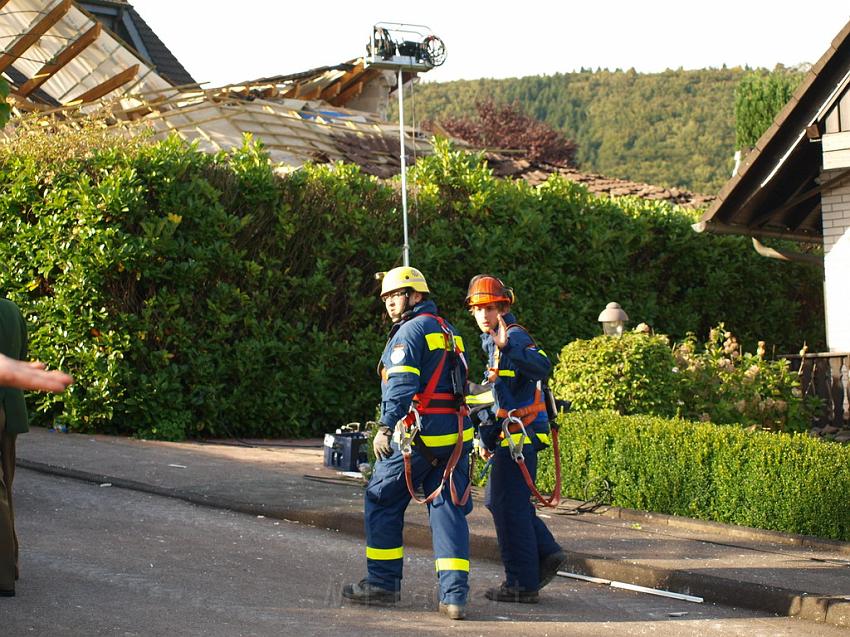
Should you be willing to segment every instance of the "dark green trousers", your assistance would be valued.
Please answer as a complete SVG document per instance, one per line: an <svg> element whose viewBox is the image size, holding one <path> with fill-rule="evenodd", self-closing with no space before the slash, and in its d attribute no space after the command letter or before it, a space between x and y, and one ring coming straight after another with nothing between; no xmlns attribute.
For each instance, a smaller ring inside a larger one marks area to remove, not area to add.
<svg viewBox="0 0 850 637"><path fill-rule="evenodd" d="M14 525L14 512L12 498L12 485L14 477L16 455L15 450L16 434L11 434L6 431L6 420L4 408L0 407L0 590L7 591L14 590L17 576L18 545Z"/></svg>

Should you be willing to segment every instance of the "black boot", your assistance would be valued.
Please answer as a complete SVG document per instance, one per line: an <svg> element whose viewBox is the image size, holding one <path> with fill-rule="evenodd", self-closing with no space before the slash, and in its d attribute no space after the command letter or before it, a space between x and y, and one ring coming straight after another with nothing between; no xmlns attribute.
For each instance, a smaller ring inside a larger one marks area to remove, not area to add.
<svg viewBox="0 0 850 637"><path fill-rule="evenodd" d="M485 597L494 601L521 603L536 603L540 600L537 590L527 590L520 587L508 587L504 582L498 587L494 587L490 588L485 591Z"/></svg>
<svg viewBox="0 0 850 637"><path fill-rule="evenodd" d="M371 584L365 578L358 583L348 584L343 587L342 594L343 598L356 603L373 606L387 606L392 605L400 600L400 592L381 588Z"/></svg>
<svg viewBox="0 0 850 637"><path fill-rule="evenodd" d="M541 559L539 563L539 583L538 590L540 590L552 581L568 559L566 555L563 551L558 551Z"/></svg>

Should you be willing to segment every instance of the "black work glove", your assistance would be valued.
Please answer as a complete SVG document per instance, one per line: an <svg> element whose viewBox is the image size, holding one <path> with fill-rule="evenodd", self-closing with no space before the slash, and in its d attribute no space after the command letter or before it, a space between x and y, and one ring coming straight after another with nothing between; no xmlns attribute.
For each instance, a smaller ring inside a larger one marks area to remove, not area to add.
<svg viewBox="0 0 850 637"><path fill-rule="evenodd" d="M378 424L377 430L373 440L373 450L377 459L385 459L392 455L393 451L391 444L392 432L388 426L380 424Z"/></svg>

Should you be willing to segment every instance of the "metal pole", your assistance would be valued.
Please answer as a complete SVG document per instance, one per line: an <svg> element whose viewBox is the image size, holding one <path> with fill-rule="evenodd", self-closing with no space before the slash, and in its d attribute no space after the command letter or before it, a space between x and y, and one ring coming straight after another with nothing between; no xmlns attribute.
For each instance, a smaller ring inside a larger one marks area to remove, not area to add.
<svg viewBox="0 0 850 637"><path fill-rule="evenodd" d="M409 266L409 248L408 229L407 206L406 177L405 145L404 138L404 121L403 98L402 71L399 67L398 74L398 93L399 115L400 153L401 177L401 186L403 217L403 230L404 234L403 255L403 266Z"/></svg>

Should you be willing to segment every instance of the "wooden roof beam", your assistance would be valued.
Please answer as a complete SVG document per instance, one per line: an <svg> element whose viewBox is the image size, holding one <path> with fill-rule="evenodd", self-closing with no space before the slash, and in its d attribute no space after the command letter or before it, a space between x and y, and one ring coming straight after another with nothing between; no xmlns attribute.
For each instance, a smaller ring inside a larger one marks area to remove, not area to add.
<svg viewBox="0 0 850 637"><path fill-rule="evenodd" d="M0 58L0 72L4 71L54 25L61 20L70 8L73 0L61 0L58 4L31 28L28 32L24 33L9 47L4 52Z"/></svg>
<svg viewBox="0 0 850 637"><path fill-rule="evenodd" d="M102 29L101 22L96 22L93 26L55 56L53 60L44 65L35 75L22 85L15 93L21 96L26 97L48 80L97 39Z"/></svg>
<svg viewBox="0 0 850 637"><path fill-rule="evenodd" d="M339 79L322 91L320 98L327 101L335 97L341 92L360 74L364 71L364 63L362 60L352 69L343 74Z"/></svg>
<svg viewBox="0 0 850 637"><path fill-rule="evenodd" d="M352 85L329 102L335 106L344 106L349 101L357 97L362 93L364 86L364 82L360 81Z"/></svg>
<svg viewBox="0 0 850 637"><path fill-rule="evenodd" d="M321 91L320 95L318 97L323 100L328 101L339 94L343 85L339 82L335 82Z"/></svg>
<svg viewBox="0 0 850 637"><path fill-rule="evenodd" d="M308 91L306 91L299 95L299 99L308 100L314 100L319 98L322 92L322 88L320 86L312 89Z"/></svg>
<svg viewBox="0 0 850 637"><path fill-rule="evenodd" d="M136 76L139 68L139 64L135 64L75 98L64 104L65 106L78 104L93 101L102 97L130 81Z"/></svg>
<svg viewBox="0 0 850 637"><path fill-rule="evenodd" d="M301 84L296 83L296 84L286 91L282 93L280 97L285 98L297 99L299 93L301 89Z"/></svg>

